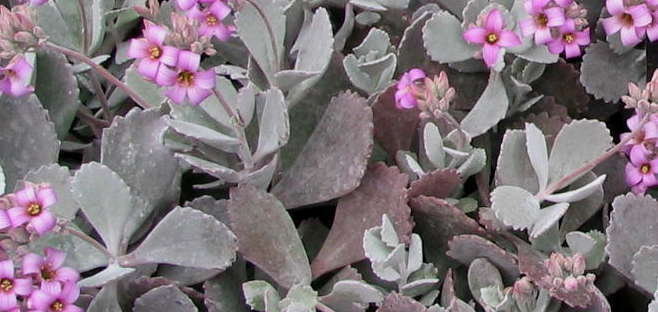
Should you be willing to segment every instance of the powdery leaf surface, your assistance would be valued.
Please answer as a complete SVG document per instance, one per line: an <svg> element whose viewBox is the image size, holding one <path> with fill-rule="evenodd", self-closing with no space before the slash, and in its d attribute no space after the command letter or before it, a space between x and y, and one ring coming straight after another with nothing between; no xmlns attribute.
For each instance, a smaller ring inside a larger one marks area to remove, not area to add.
<svg viewBox="0 0 658 312"><path fill-rule="evenodd" d="M517 280L520 275L518 268L518 262L515 255L508 252L489 241L479 236L473 235L461 235L453 238L449 243L450 249L447 254L461 263L468 266L474 260L480 258L486 258L500 270L503 277L508 284Z"/></svg>
<svg viewBox="0 0 658 312"><path fill-rule="evenodd" d="M606 231L608 242L606 246L606 251L609 256L609 264L615 268L629 279L634 279L631 272L633 256L639 251L642 246L649 246L658 245L658 228L656 228L656 220L658 220L658 202L649 196L640 196L629 193L629 194L617 197L612 204L613 210L611 216L610 223Z"/></svg>
<svg viewBox="0 0 658 312"><path fill-rule="evenodd" d="M366 100L354 93L347 91L333 98L311 137L291 168L285 173L280 181L272 189L272 193L289 209L317 203L340 197L354 190L358 185L365 172L367 165L367 161L372 151L373 143L373 136L372 111Z"/></svg>
<svg viewBox="0 0 658 312"><path fill-rule="evenodd" d="M402 311L407 312L425 312L426 310L425 306L409 297L398 294L398 293L393 292L385 297L383 302L381 306L376 312L398 312Z"/></svg>
<svg viewBox="0 0 658 312"><path fill-rule="evenodd" d="M198 310L192 301L181 291L174 285L170 285L166 286L163 286L150 290L135 301L134 312L157 312L161 311L178 312L196 312Z"/></svg>
<svg viewBox="0 0 658 312"><path fill-rule="evenodd" d="M374 136L377 141L388 154L390 157L394 157L399 150L409 150L416 132L416 130L420 121L419 116L420 110L417 108L400 110L396 107L394 95L397 89L395 85L392 85L383 92L378 95L373 105L374 127Z"/></svg>
<svg viewBox="0 0 658 312"><path fill-rule="evenodd" d="M74 218L76 213L78 210L78 205L73 196L71 189L71 184L72 178L69 172L69 169L53 163L52 165L44 166L29 172L22 180L33 183L48 183L55 191L57 195L57 202L52 206L48 208L59 216L70 220Z"/></svg>
<svg viewBox="0 0 658 312"><path fill-rule="evenodd" d="M370 166L359 187L351 193L339 200L331 230L322 248L312 264L313 276L316 277L335 269L357 262L366 258L363 248L363 233L368 229L378 226L384 213L392 220L397 233L404 241L408 240L413 226L413 222L410 215L411 211L407 203L407 195L406 186L408 182L408 176L400 172L397 167L388 167L381 162Z"/></svg>
<svg viewBox="0 0 658 312"><path fill-rule="evenodd" d="M0 123L0 166L4 170L6 188L12 190L15 183L31 170L57 162L60 144L57 138L54 125L49 119L47 112L42 107L37 97L33 95L16 98L3 95L0 98L0 115L2 119Z"/></svg>
<svg viewBox="0 0 658 312"><path fill-rule="evenodd" d="M231 227L238 238L239 252L244 258L262 270L283 287L288 288L300 283L308 284L311 280L311 271L302 242L292 221L281 202L272 195L249 185L240 185L239 187L231 189L229 202L227 207L231 221Z"/></svg>

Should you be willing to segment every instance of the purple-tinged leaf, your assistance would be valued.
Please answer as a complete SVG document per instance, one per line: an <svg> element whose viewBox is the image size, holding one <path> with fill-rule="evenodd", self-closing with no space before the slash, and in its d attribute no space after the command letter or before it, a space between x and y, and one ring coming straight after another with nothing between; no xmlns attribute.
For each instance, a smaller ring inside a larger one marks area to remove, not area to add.
<svg viewBox="0 0 658 312"><path fill-rule="evenodd" d="M412 182L409 188L409 198L414 198L422 195L439 198L445 198L450 196L461 184L461 178L455 169L441 169L433 171L417 180Z"/></svg>
<svg viewBox="0 0 658 312"><path fill-rule="evenodd" d="M402 311L407 312L425 312L426 310L425 306L411 298L402 295L394 292L386 296L382 304L376 312L398 312Z"/></svg>
<svg viewBox="0 0 658 312"><path fill-rule="evenodd" d="M590 99L579 80L580 75L573 65L560 61L558 63L547 65L543 75L532 84L534 91L547 96L553 96L558 103L563 105L568 108L569 115L576 116L584 112Z"/></svg>
<svg viewBox="0 0 658 312"><path fill-rule="evenodd" d="M488 237L487 233L476 221L469 217L460 209L449 203L444 200L431 197L420 196L411 200L410 204L416 225L416 229L423 239L423 243L427 260L431 261L441 272L446 269L447 264L452 260L444 254L448 249L448 242L455 236L465 234L471 234Z"/></svg>
<svg viewBox="0 0 658 312"><path fill-rule="evenodd" d="M289 209L330 200L347 194L356 188L365 173L368 159L372 151L373 143L372 134L373 130L372 119L372 112L365 99L348 91L333 98L314 132L293 165L273 188L272 193Z"/></svg>
<svg viewBox="0 0 658 312"><path fill-rule="evenodd" d="M292 221L281 202L272 195L249 185L241 185L235 188L231 189L229 202L227 207L231 221L231 227L238 238L239 252L242 256L262 270L283 287L289 288L296 284L309 284L311 280L311 271L302 242Z"/></svg>
<svg viewBox="0 0 658 312"><path fill-rule="evenodd" d="M518 267L518 261L515 255L508 252L489 241L479 236L473 235L461 235L453 238L449 243L450 250L446 254L454 259L467 266L476 259L480 258L484 258L488 260L500 270L503 277L508 284L513 283L520 275Z"/></svg>
<svg viewBox="0 0 658 312"><path fill-rule="evenodd" d="M410 150L412 141L415 136L418 125L420 121L419 116L420 110L416 108L401 110L396 107L394 95L397 89L395 85L393 85L378 95L372 108L374 117L374 136L377 141L388 154L390 158L395 156L398 150Z"/></svg>
<svg viewBox="0 0 658 312"><path fill-rule="evenodd" d="M192 301L181 291L174 285L170 285L166 286L162 286L149 291L136 300L133 311L138 312L155 312L159 311L178 312L196 312L198 310Z"/></svg>
<svg viewBox="0 0 658 312"><path fill-rule="evenodd" d="M442 306L449 306L452 301L456 298L454 280L454 273L451 267L447 272L446 272L441 291L441 296L440 301Z"/></svg>
<svg viewBox="0 0 658 312"><path fill-rule="evenodd" d="M413 225L410 215L410 209L407 203L407 195L406 186L409 178L396 167L388 167L381 162L370 166L359 187L351 193L339 200L333 224L326 241L312 264L313 277L317 277L327 272L361 260L365 259L363 248L363 234L366 230L380 225L382 217L385 214L391 219L398 234L404 241L408 241Z"/></svg>
<svg viewBox="0 0 658 312"><path fill-rule="evenodd" d="M629 193L629 194L617 197L612 203L613 209L611 216L610 223L606 231L608 242L606 247L606 251L609 256L609 264L611 265L628 278L633 280L633 276L631 272L633 256L639 251L642 246L647 246L658 245L658 227L656 227L656 220L658 220L658 204L656 200L649 196L640 196Z"/></svg>

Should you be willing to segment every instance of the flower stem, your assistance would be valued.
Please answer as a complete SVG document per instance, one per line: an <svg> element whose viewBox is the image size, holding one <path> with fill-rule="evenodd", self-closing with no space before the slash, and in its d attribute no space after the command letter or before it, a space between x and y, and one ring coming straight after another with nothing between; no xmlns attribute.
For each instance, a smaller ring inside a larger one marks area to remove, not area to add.
<svg viewBox="0 0 658 312"><path fill-rule="evenodd" d="M97 77L95 72L91 72L89 76L93 87L95 92L99 99L102 108L104 119L111 123L113 118L113 115L111 111L107 96L103 90L101 85Z"/></svg>
<svg viewBox="0 0 658 312"><path fill-rule="evenodd" d="M83 0L78 0L78 9L81 21L82 30L82 34L81 35L83 44L82 45L84 53L88 53L90 41L88 37L89 33L88 30L87 19L85 10Z"/></svg>
<svg viewBox="0 0 658 312"><path fill-rule="evenodd" d="M327 306L322 303L317 303L316 307L318 311L325 312L335 312L334 310Z"/></svg>
<svg viewBox="0 0 658 312"><path fill-rule="evenodd" d="M88 65L93 69L101 76L125 92L139 106L144 109L147 109L151 107L142 97L120 80L111 74L111 73L101 66L97 64L87 56L78 52L55 44L51 42L46 42L44 45L49 48L75 59Z"/></svg>
<svg viewBox="0 0 658 312"><path fill-rule="evenodd" d="M100 251L104 253L107 257L111 259L115 256L110 253L104 246L94 239L86 234L82 232L67 226L65 226L63 230L68 233L73 235L81 239L90 244Z"/></svg>
<svg viewBox="0 0 658 312"><path fill-rule="evenodd" d="M609 158L617 153L632 139L641 131L643 131L643 126L649 121L650 114L646 114L641 121L638 127L628 136L622 140L616 145L598 157L592 160L581 167L576 169L559 180L547 186L546 189L536 195L535 198L540 201L544 200L546 196L548 196L561 189L567 186L576 178L588 172Z"/></svg>
<svg viewBox="0 0 658 312"><path fill-rule="evenodd" d="M248 143L245 132L244 126L244 122L240 116L226 100L223 96L217 89L218 88L213 88L213 92L216 97L231 120L235 134L240 142L241 142L239 152L238 150L238 155L243 162L244 168L247 170L251 170L254 166L254 162L252 154L250 149Z"/></svg>

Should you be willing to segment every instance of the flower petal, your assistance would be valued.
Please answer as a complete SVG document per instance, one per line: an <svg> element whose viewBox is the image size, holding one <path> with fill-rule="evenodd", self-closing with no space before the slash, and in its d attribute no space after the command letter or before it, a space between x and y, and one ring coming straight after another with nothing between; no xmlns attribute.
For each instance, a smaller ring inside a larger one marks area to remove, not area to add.
<svg viewBox="0 0 658 312"><path fill-rule="evenodd" d="M198 72L195 75L195 80L194 78L195 84L196 86L205 89L211 89L215 87L215 83L216 75L215 71L212 69L204 71Z"/></svg>
<svg viewBox="0 0 658 312"><path fill-rule="evenodd" d="M632 16L634 26L638 27L642 27L651 24L652 20L651 13L645 4L633 6L628 8L627 12Z"/></svg>
<svg viewBox="0 0 658 312"><path fill-rule="evenodd" d="M177 0L177 3L180 9L184 10L188 10L195 6L197 3L197 1L195 0Z"/></svg>
<svg viewBox="0 0 658 312"><path fill-rule="evenodd" d="M606 0L606 8L610 15L619 15L624 13L624 5L623 0Z"/></svg>
<svg viewBox="0 0 658 312"><path fill-rule="evenodd" d="M485 62L486 66L490 68L494 66L498 60L498 55L501 49L501 48L495 45L485 44L482 51L483 53L483 58Z"/></svg>
<svg viewBox="0 0 658 312"><path fill-rule="evenodd" d="M150 56L148 49L150 48L150 44L144 39L132 39L128 50L128 56L132 58L145 58Z"/></svg>
<svg viewBox="0 0 658 312"><path fill-rule="evenodd" d="M8 210L7 209L8 218L9 216L12 226L13 227L18 227L30 221L30 217L26 212L24 207L15 207Z"/></svg>
<svg viewBox="0 0 658 312"><path fill-rule="evenodd" d="M601 19L601 23L607 35L611 35L617 32L622 28L622 24L621 23L616 16L611 16L613 17L609 17Z"/></svg>
<svg viewBox="0 0 658 312"><path fill-rule="evenodd" d="M498 45L504 47L512 47L517 46L521 44L521 42L517 34L513 32L508 30L504 30L499 33L499 38L498 42L495 43Z"/></svg>
<svg viewBox="0 0 658 312"><path fill-rule="evenodd" d="M6 210L0 210L0 230L3 230L11 227L12 225L11 219L10 218Z"/></svg>
<svg viewBox="0 0 658 312"><path fill-rule="evenodd" d="M16 200L19 205L22 206L26 207L31 204L37 202L37 199L35 190L33 186L29 185L27 185L22 189L15 193L16 197Z"/></svg>
<svg viewBox="0 0 658 312"><path fill-rule="evenodd" d="M555 3L559 5L561 7L565 8L569 6L573 3L573 0L555 0Z"/></svg>
<svg viewBox="0 0 658 312"><path fill-rule="evenodd" d="M23 256L22 266L21 270L23 274L40 274L41 268L43 264L43 257L40 256L34 253L29 253Z"/></svg>
<svg viewBox="0 0 658 312"><path fill-rule="evenodd" d="M532 18L527 18L520 21L519 23L522 34L522 35L526 37L531 35L535 33L536 32L538 27L537 26L535 22L534 18L530 17Z"/></svg>
<svg viewBox="0 0 658 312"><path fill-rule="evenodd" d="M549 42L553 39L551 33L550 28L544 28L542 29L538 29L535 33L535 38L534 36L535 42L538 46L539 45L545 44Z"/></svg>
<svg viewBox="0 0 658 312"><path fill-rule="evenodd" d="M0 279L3 278L13 279L14 277L14 265L12 260L3 260L5 261L0 261Z"/></svg>
<svg viewBox="0 0 658 312"><path fill-rule="evenodd" d="M192 52L184 50L179 52L177 67L183 70L194 72L198 70L200 63L200 55Z"/></svg>
<svg viewBox="0 0 658 312"><path fill-rule="evenodd" d="M183 88L176 85L170 87L165 91L165 95L171 99L174 103L179 104L183 104L184 100L185 100L186 90Z"/></svg>
<svg viewBox="0 0 658 312"><path fill-rule="evenodd" d="M563 42L561 38L558 38L548 42L548 47L549 51L553 54L558 55L564 51L564 46Z"/></svg>
<svg viewBox="0 0 658 312"><path fill-rule="evenodd" d="M189 101L191 105L198 105L211 95L212 92L210 90L201 88L199 87L192 87L187 89L187 94Z"/></svg>
<svg viewBox="0 0 658 312"><path fill-rule="evenodd" d="M27 296L31 294L33 290L33 284L32 279L28 278L20 278L18 279L14 279L14 290L16 294L23 296Z"/></svg>
<svg viewBox="0 0 658 312"><path fill-rule="evenodd" d="M69 282L65 283L61 292L60 297L64 302L72 304L76 301L80 294L80 288L76 285L77 284L72 282Z"/></svg>
<svg viewBox="0 0 658 312"><path fill-rule="evenodd" d="M622 27L621 30L621 40L624 46L634 46L641 42L641 38L638 37L636 31L634 27Z"/></svg>
<svg viewBox="0 0 658 312"><path fill-rule="evenodd" d="M153 60L149 58L145 58L140 60L137 66L137 70L139 74L140 74L145 78L152 81L156 79L160 66L160 62Z"/></svg>
<svg viewBox="0 0 658 312"><path fill-rule="evenodd" d="M26 82L30 78L33 68L25 59L22 55L15 56L7 67L7 69L11 69L22 82Z"/></svg>
<svg viewBox="0 0 658 312"><path fill-rule="evenodd" d="M625 168L625 180L627 184L627 185L632 186L638 184L642 179L642 175L639 169L631 164L632 163L628 163Z"/></svg>
<svg viewBox="0 0 658 312"><path fill-rule="evenodd" d="M62 267L56 271L57 279L58 280L64 282L72 282L74 283L78 281L80 277L79 273L74 269L69 267Z"/></svg>
<svg viewBox="0 0 658 312"><path fill-rule="evenodd" d="M231 12L231 8L221 1L215 1L208 9L212 14L220 20L222 20L228 16Z"/></svg>
<svg viewBox="0 0 658 312"><path fill-rule="evenodd" d="M544 12L548 20L547 26L552 27L557 27L563 25L565 22L565 18L564 9L560 7L553 7L545 10Z"/></svg>
<svg viewBox="0 0 658 312"><path fill-rule="evenodd" d="M57 269L61 267L64 263L66 257L66 253L60 250L50 247L46 247L44 250L46 256L45 257L45 262L49 265L51 269Z"/></svg>
<svg viewBox="0 0 658 312"><path fill-rule="evenodd" d="M57 197L55 192L52 187L48 186L44 187L40 187L36 192L36 196L39 203L43 208L46 208L51 206L57 202Z"/></svg>
<svg viewBox="0 0 658 312"><path fill-rule="evenodd" d="M575 33L576 43L581 46L585 46L589 44L590 44L590 33L589 28L587 28L583 30Z"/></svg>
<svg viewBox="0 0 658 312"><path fill-rule="evenodd" d="M497 32L501 30L502 30L504 21L503 18L502 14L500 10L493 8L488 14L485 23L485 27L488 31Z"/></svg>
<svg viewBox="0 0 658 312"><path fill-rule="evenodd" d="M565 57L568 59L577 57L581 55L581 51L579 45L575 43L571 43L573 44L566 44L565 47Z"/></svg>
<svg viewBox="0 0 658 312"><path fill-rule="evenodd" d="M155 80L158 85L161 86L170 86L175 84L177 80L177 75L179 74L175 71L165 66L161 66L157 73Z"/></svg>
<svg viewBox="0 0 658 312"><path fill-rule="evenodd" d="M646 150L642 144L638 144L632 148L629 157L631 161L632 164L638 167L648 162L647 155L648 154Z"/></svg>
<svg viewBox="0 0 658 312"><path fill-rule="evenodd" d="M13 292L0 292L0 311L6 311L17 307L18 306L16 296Z"/></svg>
<svg viewBox="0 0 658 312"><path fill-rule="evenodd" d="M148 21L149 20L145 20L145 27L143 33L145 38L150 42L159 46L161 46L165 39L168 33L167 29L163 27Z"/></svg>
<svg viewBox="0 0 658 312"><path fill-rule="evenodd" d="M485 29L480 27L472 27L470 28L464 32L463 37L467 42L472 43L479 44L483 44L485 43L485 39L488 33L489 32Z"/></svg>
<svg viewBox="0 0 658 312"><path fill-rule="evenodd" d="M160 62L167 65L171 66L175 66L177 64L179 52L179 49L176 48L171 46L165 46L163 47L162 48L162 54L159 59Z"/></svg>
<svg viewBox="0 0 658 312"><path fill-rule="evenodd" d="M42 235L50 231L55 227L57 219L55 217L50 211L45 210L41 212L38 216L34 217L28 224L27 229L35 232L39 235Z"/></svg>

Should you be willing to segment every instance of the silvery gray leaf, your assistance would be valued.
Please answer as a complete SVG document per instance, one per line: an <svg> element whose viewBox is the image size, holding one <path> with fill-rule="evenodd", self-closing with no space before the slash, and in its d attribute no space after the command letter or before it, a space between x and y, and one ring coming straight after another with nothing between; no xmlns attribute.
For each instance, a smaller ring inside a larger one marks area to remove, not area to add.
<svg viewBox="0 0 658 312"><path fill-rule="evenodd" d="M468 44L462 37L463 30L461 26L461 22L453 15L445 11L442 11L434 14L432 18L428 20L423 29L423 36L425 48L432 59L440 63L449 63L463 61L473 57L477 50L475 46Z"/></svg>
<svg viewBox="0 0 658 312"><path fill-rule="evenodd" d="M540 212L531 228L530 237L535 239L547 231L560 220L560 219L566 212L569 206L569 203L558 203L541 209Z"/></svg>
<svg viewBox="0 0 658 312"><path fill-rule="evenodd" d="M254 159L258 161L274 153L288 142L290 131L288 112L287 106L282 92L277 89L270 89L262 95L262 101L258 101L263 104L259 109L260 113L258 147L254 155Z"/></svg>
<svg viewBox="0 0 658 312"><path fill-rule="evenodd" d="M488 84L486 88L472 109L461 122L461 128L472 137L478 136L484 133L497 124L506 115L509 102L500 72L491 71Z"/></svg>
<svg viewBox="0 0 658 312"><path fill-rule="evenodd" d="M168 285L152 289L140 297L135 301L134 308L134 312L156 312L160 311L181 312L197 312L198 310L194 304L187 295L186 295L175 285Z"/></svg>
<svg viewBox="0 0 658 312"><path fill-rule="evenodd" d="M601 188L601 186L606 179L606 175L601 175L591 182L577 189L561 193L555 193L544 197L545 200L553 202L573 202L582 200L588 197Z"/></svg>
<svg viewBox="0 0 658 312"><path fill-rule="evenodd" d="M492 208L497 218L505 224L514 228L514 229L521 230L532 227L541 215L539 203L533 194L519 187L513 186L504 186L497 187L491 194Z"/></svg>
<svg viewBox="0 0 658 312"><path fill-rule="evenodd" d="M97 273L92 276L85 278L79 281L78 284L81 287L101 287L111 282L119 279L135 271L135 269L122 267L115 263L111 264L103 270Z"/></svg>
<svg viewBox="0 0 658 312"><path fill-rule="evenodd" d="M541 190L545 189L548 182L548 150L546 144L546 140L542 132L534 124L526 123L526 127L525 129L527 150L530 161L538 178L539 188Z"/></svg>
<svg viewBox="0 0 658 312"><path fill-rule="evenodd" d="M76 213L79 209L78 204L73 195L71 187L72 178L68 168L53 163L52 165L44 166L29 172L22 180L26 182L37 183L47 183L53 188L57 195L57 202L48 208L55 213L58 217L70 220L74 218ZM2 183L2 170L0 167L0 184ZM4 188L0 185L0 195Z"/></svg>

